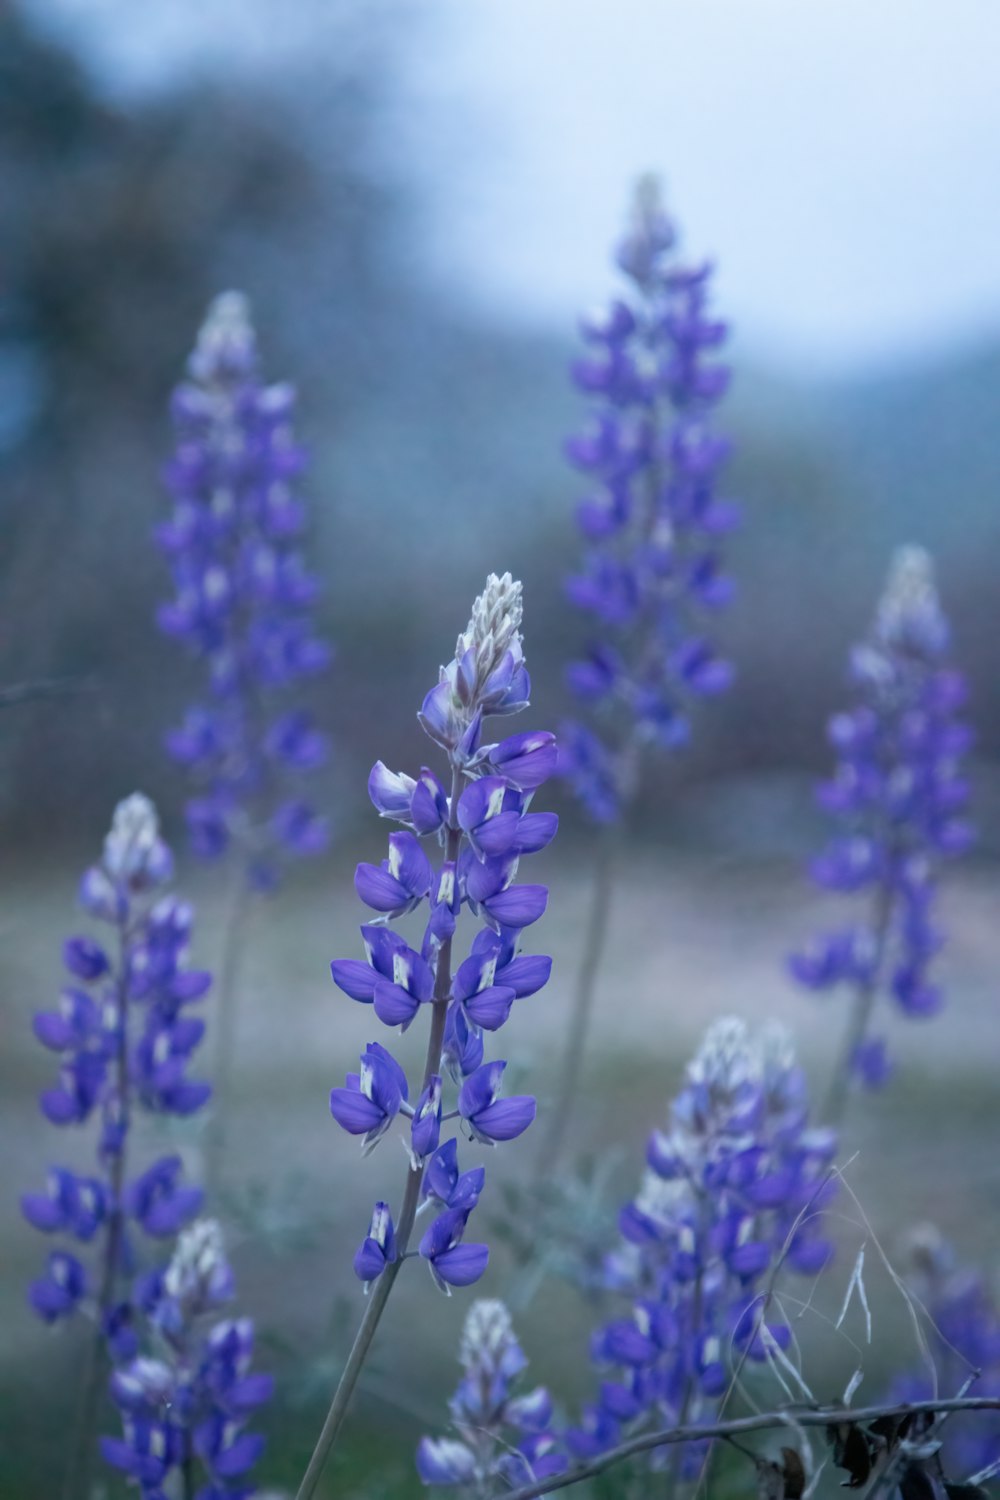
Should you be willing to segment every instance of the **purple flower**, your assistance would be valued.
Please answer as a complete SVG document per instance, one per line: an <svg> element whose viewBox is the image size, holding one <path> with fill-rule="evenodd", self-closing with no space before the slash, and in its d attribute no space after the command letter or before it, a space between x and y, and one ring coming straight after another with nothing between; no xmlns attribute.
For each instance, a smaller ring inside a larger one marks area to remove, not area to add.
<svg viewBox="0 0 1000 1500"><path fill-rule="evenodd" d="M573 366L574 383L593 405L589 425L566 444L567 457L589 486L576 515L585 550L582 568L567 584L568 599L592 621L589 639L567 673L568 685L594 723L570 723L563 731L559 766L596 822L613 822L636 790L637 749L645 744L668 752L687 742L692 705L729 687L733 671L712 646L709 630L712 616L729 602L733 587L721 568L720 541L735 520L735 510L717 495L719 473L728 456L728 445L711 430L712 411L728 387L728 369L715 359L727 327L709 313L710 266L685 267L674 258L675 236L653 180L643 179L636 194L631 227L616 256L628 284L626 294L583 324L586 352Z"/></svg>
<svg viewBox="0 0 1000 1500"><path fill-rule="evenodd" d="M165 477L174 502L171 516L157 528L156 540L170 570L174 596L157 613L162 633L181 642L204 667L205 697L166 738L167 751L198 789L188 803L187 818L193 850L203 858L217 858L234 844L239 845L250 882L260 891L273 887L281 860L314 855L327 845L327 824L293 790L302 778L326 762L327 742L301 707L272 707L278 697L327 666L331 652L314 632L310 616L318 591L299 550L305 514L294 488L306 461L291 432L295 396L288 386L263 384L259 371L255 339L245 298L229 292L213 301L172 406L178 444Z"/></svg>
<svg viewBox="0 0 1000 1500"><path fill-rule="evenodd" d="M344 1129L362 1137L367 1150L402 1116L409 1122L407 1146L411 1173L392 1253L408 1258L414 1191L421 1208L433 1203L443 1210L421 1240L420 1249L440 1286L466 1285L484 1273L489 1249L463 1243L466 1222L484 1187L483 1168L459 1173L454 1121L490 1145L520 1136L535 1116L534 1099L497 1097L505 1062L484 1064L485 1036L506 1024L517 999L540 992L550 976L551 958L517 953L518 934L543 915L548 897L545 886L514 883L521 861L547 846L558 830L555 815L531 810L532 796L556 766L556 742L548 732L528 732L493 743L487 737L490 718L525 707L529 686L520 633L521 587L508 575L490 575L448 664L424 700L418 720L447 758L449 786L426 765L417 777L376 762L368 779L369 797L380 815L404 826L390 835L388 857L379 864L361 863L354 878L357 894L380 918L361 926L366 959L336 958L330 967L334 983L355 1001L371 1004L382 1023L406 1029L423 1014L433 1037L415 1106L408 1103L407 1080L389 1053L373 1042L362 1059L362 1070L330 1093L331 1112ZM379 1275L389 1254L373 1228L359 1249L354 1268L366 1283ZM423 908L425 926L418 952L390 924ZM463 909L482 923L462 957L459 948ZM379 1202L379 1223L392 1224L388 1202Z"/></svg>
<svg viewBox="0 0 1000 1500"><path fill-rule="evenodd" d="M439 1288L449 1296L451 1286L464 1287L476 1282L485 1271L489 1256L489 1248L484 1244L464 1244L462 1240L471 1210L467 1207L448 1210L438 1216L424 1235L419 1246L419 1253L426 1261Z"/></svg>
<svg viewBox="0 0 1000 1500"><path fill-rule="evenodd" d="M416 1464L419 1477L425 1485L469 1485L484 1493L495 1493L498 1481L506 1488L556 1474L567 1466L565 1451L552 1429L552 1401L542 1386L519 1394L516 1387L527 1362L514 1334L507 1308L499 1301L480 1299L473 1303L466 1318L459 1349L463 1376L449 1406L456 1438L422 1438L417 1449Z"/></svg>
<svg viewBox="0 0 1000 1500"><path fill-rule="evenodd" d="M516 1138L533 1122L536 1110L535 1099L529 1096L516 1096L506 1099L498 1098L506 1062L496 1061L481 1066L464 1081L459 1094L458 1107L460 1115L467 1123L474 1138L490 1145Z"/></svg>
<svg viewBox="0 0 1000 1500"><path fill-rule="evenodd" d="M346 1087L332 1089L330 1097L330 1110L337 1122L349 1133L363 1136L363 1146L366 1152L371 1150L388 1128L407 1098L407 1081L402 1069L389 1052L378 1043L369 1043L361 1059L360 1073L347 1075Z"/></svg>
<svg viewBox="0 0 1000 1500"><path fill-rule="evenodd" d="M366 1285L376 1280L388 1264L396 1260L397 1254L395 1232L391 1213L387 1204L379 1201L374 1207L368 1234L356 1253L354 1260L354 1272Z"/></svg>
<svg viewBox="0 0 1000 1500"><path fill-rule="evenodd" d="M789 958L790 973L804 987L820 990L842 986L853 990L856 1010L863 1019L863 1034L853 1036L835 1077L831 1106L835 1114L843 1107L849 1077L870 1088L883 1085L890 1070L884 1042L869 1039L864 1032L879 997L884 997L907 1016L921 1018L935 1014L943 1002L942 990L930 979L930 967L944 940L934 921L935 877L940 864L966 850L972 834L961 816L969 792L960 761L972 737L957 715L965 696L962 680L947 664L948 628L935 589L931 560L920 548L907 547L896 553L869 637L852 652L851 673L855 702L829 722L829 738L839 758L832 777L819 788L819 800L839 829L812 866L813 879L824 889L855 897L860 914L848 925L824 935Z"/></svg>
<svg viewBox="0 0 1000 1500"><path fill-rule="evenodd" d="M831 1246L823 1233L821 1212L836 1187L830 1171L835 1145L833 1133L810 1128L804 1082L784 1034L772 1028L753 1040L740 1020L714 1023L689 1066L665 1130L652 1132L647 1149L647 1170L638 1192L620 1214L621 1245L605 1259L604 1287L630 1299L631 1310L599 1327L592 1340L592 1358L601 1371L599 1398L565 1439L577 1457L588 1457L620 1441L622 1423L634 1430L686 1421L709 1423L730 1382L729 1350L760 1363L768 1358L768 1344L758 1326L761 1302L756 1290L779 1261L793 1271L814 1276L831 1256ZM768 1324L772 1341L785 1348L790 1337L787 1327ZM686 1447L681 1461L696 1473L702 1456Z"/></svg>

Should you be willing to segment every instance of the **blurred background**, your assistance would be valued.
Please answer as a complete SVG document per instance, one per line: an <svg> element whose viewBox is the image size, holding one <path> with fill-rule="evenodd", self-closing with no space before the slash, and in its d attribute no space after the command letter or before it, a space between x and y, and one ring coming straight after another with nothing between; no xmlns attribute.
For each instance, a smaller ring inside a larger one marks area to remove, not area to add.
<svg viewBox="0 0 1000 1500"><path fill-rule="evenodd" d="M1000 687L996 672L1000 467L1000 15L990 0L796 4L791 0L567 0L304 1L279 9L263 0L0 0L0 685L42 678L79 678L85 691L0 710L0 978L3 988L3 1121L12 1181L0 1210L4 1275L0 1494L49 1496L48 1450L70 1346L32 1323L21 1296L42 1249L17 1215L16 1191L40 1175L52 1149L33 1106L49 1065L30 1037L30 1014L52 997L79 869L94 855L115 800L141 785L180 845L183 788L159 749L198 676L152 623L167 580L149 536L166 503L159 476L171 445L166 405L210 296L236 286L252 298L268 375L295 382L310 463L311 557L323 578L322 624L339 654L313 701L337 753L318 795L336 828L330 856L297 873L255 926L240 1037L241 1117L226 1209L245 1301L270 1329L283 1392L272 1419L272 1482L291 1484L357 1309L347 1269L372 1182L332 1129L324 1098L365 1040L366 1021L328 985L328 959L355 951L352 866L381 845L362 786L372 760L418 761L414 714L488 570L523 578L534 723L555 724L565 707L561 667L580 636L561 585L578 552L572 518L580 487L560 453L582 410L566 376L578 311L615 289L610 254L637 174L660 171L688 253L718 262L716 309L733 322L730 487L745 515L730 555L740 595L723 628L738 684L701 714L691 748L651 785L614 918L613 941L633 957L629 993L601 997L579 1150L618 1145L628 1175L705 1021L727 1010L789 1020L818 1076L838 1021L833 1010L794 994L782 958L823 915L799 868L821 834L810 785L827 763L823 721L841 701L847 647L865 629L893 546L913 540L931 549L972 695L978 849L947 888L949 1012L928 1031L896 1028L907 1085L866 1111L857 1187L889 1235L911 1218L946 1217L971 1251L1000 1195L986 1131L997 1123L996 862L1000 847ZM560 852L545 856L555 895L545 937L558 975L512 1057L539 1092L561 1037L586 901L590 832L567 803ZM387 1493L393 1493L424 1412L405 1394L420 1340L390 1336L355 1427L366 1496L376 1496L363 1437L377 1428ZM582 1391L586 1317L558 1285L535 1310L538 1369L570 1394ZM420 1392L431 1419L450 1388L460 1306L430 1307L423 1286L394 1311L429 1341ZM180 874L200 905L203 963L218 946L218 879L182 857ZM517 1174L517 1147L496 1173Z"/></svg>

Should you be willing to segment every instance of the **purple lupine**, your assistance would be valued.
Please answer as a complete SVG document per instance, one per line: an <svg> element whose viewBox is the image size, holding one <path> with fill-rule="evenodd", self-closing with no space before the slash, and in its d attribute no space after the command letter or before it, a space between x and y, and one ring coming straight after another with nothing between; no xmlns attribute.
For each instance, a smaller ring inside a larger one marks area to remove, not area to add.
<svg viewBox="0 0 1000 1500"><path fill-rule="evenodd" d="M960 763L971 742L971 732L958 716L966 695L964 678L948 664L949 631L935 588L931 559L922 549L907 546L896 553L870 635L852 654L849 673L856 701L829 721L829 738L839 758L835 773L819 790L820 803L838 824L837 835L811 866L812 877L823 889L855 896L863 903L857 921L825 933L790 959L790 971L802 985L817 992L846 987L855 995L841 1060L834 1076L828 1110L833 1120L841 1115L851 1080L878 1087L890 1072L884 1037L871 1034L871 1022L879 997L886 996L903 1015L920 1018L935 1014L942 1002L942 992L931 976L931 965L944 940L933 916L938 867L970 846L971 829L962 816L969 790Z"/></svg>
<svg viewBox="0 0 1000 1500"><path fill-rule="evenodd" d="M426 1016L430 1031L422 1078L413 1085L385 1047L370 1042L357 1072L330 1093L330 1110L339 1124L369 1149L400 1121L410 1164L399 1210L380 1198L353 1265L371 1294L363 1326L373 1331L404 1259L421 1258L441 1291L469 1285L483 1275L490 1251L469 1229L485 1181L482 1166L460 1171L456 1130L486 1147L521 1136L535 1118L534 1098L503 1095L504 1061L484 1062L484 1034L497 1031L524 998L540 991L549 976L550 959L518 955L523 930L542 916L547 898L544 886L516 883L521 859L547 846L558 829L555 815L529 811L533 793L555 769L555 738L546 732L516 734L494 743L484 734L487 720L526 708L530 689L521 643L521 584L491 574L448 665L425 698L418 719L448 760L449 787L426 767L415 777L375 764L369 779L370 798L381 815L404 826L390 835L386 859L357 866L356 893L377 916L361 927L366 959L337 959L330 967L336 985L385 1024L404 1030ZM368 1334L347 1367L298 1495L311 1496L339 1430L367 1348ZM482 923L465 959L455 967L452 950L463 907ZM416 949L389 923L422 912L423 934ZM415 1252L410 1245L419 1206L433 1214Z"/></svg>
<svg viewBox="0 0 1000 1500"><path fill-rule="evenodd" d="M175 390L172 409L178 442L166 476L174 502L171 517L157 529L157 542L170 567L175 596L157 612L161 631L181 641L205 667L205 696L167 737L168 753L189 774L192 792L186 811L191 844L197 854L212 859L237 846L253 887L267 889L278 877L282 860L316 853L326 845L327 824L300 795L299 781L327 758L326 740L288 691L328 666L330 650L316 635L311 616L318 585L305 566L299 544L306 513L294 489L306 459L291 430L295 393L288 384L264 384L246 298L231 291L212 302L188 366L188 378Z"/></svg>
<svg viewBox="0 0 1000 1500"><path fill-rule="evenodd" d="M188 967L192 908L165 889L172 874L172 859L159 834L157 814L149 799L136 793L117 805L100 863L87 870L80 885L80 901L89 915L109 929L110 943L83 934L68 939L62 955L71 982L61 992L58 1009L38 1014L33 1025L40 1042L59 1056L58 1082L41 1093L41 1110L58 1127L96 1125L96 1168L89 1174L54 1165L44 1190L22 1197L23 1215L41 1232L77 1243L80 1255L61 1247L49 1255L45 1272L30 1288L29 1299L38 1315L51 1324L81 1310L93 1317L97 1342L115 1363L132 1357L136 1350L134 1290L130 1284L142 1236L157 1240L174 1234L199 1211L202 1190L184 1183L180 1157L168 1154L138 1171L130 1153L130 1132L136 1113L188 1116L208 1099L209 1085L188 1077L188 1068L205 1026L191 1010L210 988L211 975ZM100 1361L96 1361L83 1398L82 1440L88 1437Z"/></svg>
<svg viewBox="0 0 1000 1500"><path fill-rule="evenodd" d="M730 444L712 428L712 411L728 387L729 371L714 355L726 337L726 326L709 312L711 265L684 265L675 258L676 231L663 208L655 179L643 179L636 192L631 225L616 254L627 288L614 302L582 320L587 352L573 366L574 383L594 404L587 426L566 444L567 457L591 486L576 515L586 551L582 569L567 582L568 599L587 616L591 626L584 653L568 670L568 684L587 716L561 730L560 766L594 820L613 823L635 791L642 746L672 750L688 738L691 704L728 688L733 672L709 639L711 617L729 601L733 588L721 565L720 542L737 520L733 505L718 495L719 474Z"/></svg>
<svg viewBox="0 0 1000 1500"><path fill-rule="evenodd" d="M666 1131L654 1131L647 1145L647 1170L639 1192L620 1214L621 1246L607 1258L604 1278L607 1289L626 1297L629 1306L594 1334L591 1355L604 1374L597 1399L565 1437L571 1451L581 1460L611 1447L644 1426L666 1427L709 1419L741 1359L765 1362L774 1347L786 1348L790 1330L772 1318L759 1290L780 1257L789 1270L814 1276L831 1255L819 1211L835 1190L830 1170L835 1147L833 1132L810 1128L804 1081L783 1031L770 1027L755 1041L740 1020L724 1019L711 1026L687 1071ZM680 1460L684 1475L696 1474L705 1454L687 1444Z"/></svg>
<svg viewBox="0 0 1000 1500"><path fill-rule="evenodd" d="M925 1367L893 1382L891 1398L902 1402L932 1399L938 1391L958 1392L975 1372L971 1395L1000 1398L1000 1304L987 1279L959 1261L952 1247L935 1227L925 1224L911 1234L908 1280L931 1324L930 1346L938 1375L933 1385ZM1000 1420L996 1413L980 1412L973 1419L956 1414L941 1428L942 1456L946 1473L967 1480L982 1481L984 1472L1000 1464Z"/></svg>
<svg viewBox="0 0 1000 1500"><path fill-rule="evenodd" d="M475 1300L466 1317L458 1356L464 1375L449 1405L454 1437L420 1439L415 1466L424 1485L454 1487L472 1497L496 1493L498 1486L516 1486L559 1474L568 1466L565 1452L553 1429L552 1401L543 1386L519 1394L516 1389L527 1362L514 1333L507 1308L500 1300Z"/></svg>
<svg viewBox="0 0 1000 1500"><path fill-rule="evenodd" d="M254 1341L253 1323L245 1317L211 1321L233 1294L233 1276L224 1253L220 1228L213 1220L199 1220L180 1234L172 1258L162 1272L146 1277L141 1312L151 1354L137 1354L114 1370L109 1389L122 1417L122 1437L103 1436L100 1447L107 1463L137 1483L144 1498L171 1492L171 1474L184 1485L184 1494L194 1496L196 1482L199 1500L236 1500L253 1492L246 1477L264 1449L264 1438L245 1429L257 1408L269 1399L274 1385L271 1376L251 1371Z"/></svg>

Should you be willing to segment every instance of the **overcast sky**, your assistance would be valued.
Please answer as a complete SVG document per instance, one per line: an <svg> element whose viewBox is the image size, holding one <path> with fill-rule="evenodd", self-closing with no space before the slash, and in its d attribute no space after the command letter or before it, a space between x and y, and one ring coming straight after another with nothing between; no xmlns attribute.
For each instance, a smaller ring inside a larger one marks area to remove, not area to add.
<svg viewBox="0 0 1000 1500"><path fill-rule="evenodd" d="M773 359L844 368L930 355L955 342L1000 336L1000 9L998 0L401 0L414 19L396 121L400 144L432 208L421 253L464 294L498 316L563 323L608 289L607 258L632 178L643 169L662 171L691 252L718 258L720 299L748 342ZM147 88L196 64L287 70L337 47L336 0L35 0L72 28L120 87Z"/></svg>

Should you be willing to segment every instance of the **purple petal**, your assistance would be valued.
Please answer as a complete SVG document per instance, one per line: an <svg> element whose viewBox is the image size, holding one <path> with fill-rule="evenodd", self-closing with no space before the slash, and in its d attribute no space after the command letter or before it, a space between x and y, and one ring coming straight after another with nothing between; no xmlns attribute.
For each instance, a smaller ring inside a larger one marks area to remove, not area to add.
<svg viewBox="0 0 1000 1500"><path fill-rule="evenodd" d="M536 1115L536 1100L530 1096L513 1096L494 1103L475 1115L473 1123L477 1132L496 1141L507 1141L515 1138L530 1126Z"/></svg>
<svg viewBox="0 0 1000 1500"><path fill-rule="evenodd" d="M551 975L552 959L546 955L517 957L497 971L497 979L503 986L513 989L516 997L521 998L534 994L546 985Z"/></svg>
<svg viewBox="0 0 1000 1500"><path fill-rule="evenodd" d="M331 962L331 974L336 985L354 1000L365 1003L373 1002L377 973L372 966L357 960L344 959Z"/></svg>
<svg viewBox="0 0 1000 1500"><path fill-rule="evenodd" d="M409 905L410 895L399 881L381 867L366 863L360 863L356 870L354 883L357 894L364 903L376 911L391 913L402 911Z"/></svg>
<svg viewBox="0 0 1000 1500"><path fill-rule="evenodd" d="M504 926L519 929L530 925L541 917L546 908L548 893L546 886L525 884L511 886L484 900L482 905L492 919Z"/></svg>
<svg viewBox="0 0 1000 1500"><path fill-rule="evenodd" d="M502 1076L506 1066L504 1061L497 1060L490 1063L481 1065L465 1079L460 1090L458 1104L460 1114L465 1118L470 1119L492 1104L500 1087Z"/></svg>
<svg viewBox="0 0 1000 1500"><path fill-rule="evenodd" d="M334 1088L330 1095L330 1110L337 1123L348 1132L356 1135L365 1134L370 1130L375 1129L385 1119L385 1112L365 1096L358 1091L346 1088Z"/></svg>
<svg viewBox="0 0 1000 1500"><path fill-rule="evenodd" d="M435 1257L433 1264L438 1276L449 1285L462 1287L474 1284L483 1274L489 1261L489 1247L484 1244L461 1244Z"/></svg>
<svg viewBox="0 0 1000 1500"><path fill-rule="evenodd" d="M374 1008L376 1014L385 1025L408 1027L418 1012L420 1002L403 987L380 979L375 985L374 996Z"/></svg>
<svg viewBox="0 0 1000 1500"><path fill-rule="evenodd" d="M490 1031L498 1030L508 1019L515 994L512 989L500 986L495 986L480 991L463 1003L468 1017L478 1026Z"/></svg>

